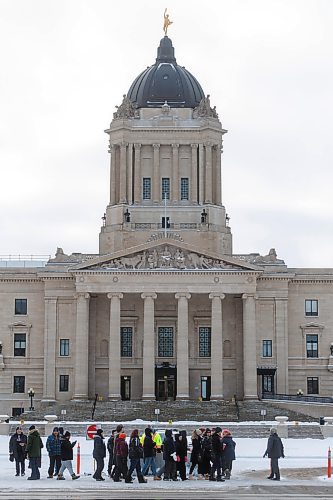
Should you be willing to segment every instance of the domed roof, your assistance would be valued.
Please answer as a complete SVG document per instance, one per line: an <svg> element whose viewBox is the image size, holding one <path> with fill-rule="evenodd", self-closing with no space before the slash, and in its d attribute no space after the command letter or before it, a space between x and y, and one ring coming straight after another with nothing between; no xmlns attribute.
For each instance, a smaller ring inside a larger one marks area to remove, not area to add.
<svg viewBox="0 0 333 500"><path fill-rule="evenodd" d="M176 108L193 108L197 107L204 96L203 91L199 83L193 75L183 67L179 66L176 61L171 40L166 35L161 41L157 53L156 63L144 70L133 82L128 92L127 97L139 108L161 107L167 100L168 106Z"/></svg>

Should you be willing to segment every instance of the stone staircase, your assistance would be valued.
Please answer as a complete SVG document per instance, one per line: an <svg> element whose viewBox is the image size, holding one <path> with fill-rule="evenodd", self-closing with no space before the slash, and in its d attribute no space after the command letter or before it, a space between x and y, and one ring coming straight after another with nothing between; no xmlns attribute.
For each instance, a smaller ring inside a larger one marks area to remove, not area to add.
<svg viewBox="0 0 333 500"><path fill-rule="evenodd" d="M269 421L274 421L276 416L282 416L280 415L288 416L289 421L308 422L317 422L318 420L310 416L290 410L283 409L279 407L278 403L267 401L268 400L261 401L238 401L239 411L239 421L245 422L266 420ZM261 416L261 410L266 410L266 414L265 417Z"/></svg>

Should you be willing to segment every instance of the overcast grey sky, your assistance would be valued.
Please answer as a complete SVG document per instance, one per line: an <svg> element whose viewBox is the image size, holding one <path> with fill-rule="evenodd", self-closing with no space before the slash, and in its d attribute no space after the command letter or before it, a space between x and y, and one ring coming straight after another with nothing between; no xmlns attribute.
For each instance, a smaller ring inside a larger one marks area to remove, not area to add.
<svg viewBox="0 0 333 500"><path fill-rule="evenodd" d="M169 30L178 62L194 74L217 107L223 126L229 132L224 136L223 173L223 201L231 220L235 253L259 252L265 255L272 246L290 267L332 267L333 231L333 154L332 150L333 72L333 0L224 0L203 2L195 0L144 1L78 0L0 0L0 35L1 57L0 86L0 254L54 254L57 245L63 247L65 252L98 252L98 236L102 216L108 201L109 163L105 130L110 123L114 109L138 73L155 61L157 47L162 36L163 11L166 6L174 23Z"/></svg>

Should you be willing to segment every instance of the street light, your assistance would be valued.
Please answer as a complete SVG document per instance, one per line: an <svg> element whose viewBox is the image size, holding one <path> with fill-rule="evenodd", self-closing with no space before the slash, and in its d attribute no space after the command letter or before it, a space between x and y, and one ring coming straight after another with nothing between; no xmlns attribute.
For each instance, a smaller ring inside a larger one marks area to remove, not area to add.
<svg viewBox="0 0 333 500"><path fill-rule="evenodd" d="M33 388L30 388L28 392L28 396L30 397L30 406L29 411L34 411L33 402L33 397L35 396L35 392Z"/></svg>

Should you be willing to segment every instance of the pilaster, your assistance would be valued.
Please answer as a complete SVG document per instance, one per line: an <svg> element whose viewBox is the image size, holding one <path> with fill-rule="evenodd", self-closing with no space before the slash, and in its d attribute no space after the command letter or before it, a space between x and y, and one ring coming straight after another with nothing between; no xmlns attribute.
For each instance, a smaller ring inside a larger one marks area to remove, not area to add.
<svg viewBox="0 0 333 500"><path fill-rule="evenodd" d="M176 293L175 297L178 301L178 310L177 333L178 331L177 340L177 399L189 399L189 363L188 340L189 329L188 312L188 301L192 296L188 293Z"/></svg>
<svg viewBox="0 0 333 500"><path fill-rule="evenodd" d="M90 297L89 293L78 293L75 295L77 304L76 319L75 357L74 390L73 400L88 400L88 389L89 343L89 301Z"/></svg>
<svg viewBox="0 0 333 500"><path fill-rule="evenodd" d="M55 401L56 397L56 372L55 368L56 358L57 322L57 297L47 297L44 299L45 313L44 340L44 372L43 395L43 401Z"/></svg>
<svg viewBox="0 0 333 500"><path fill-rule="evenodd" d="M151 400L155 400L155 343L154 320L154 301L157 297L157 293L142 293L141 297L144 301L144 327L143 350L143 390L142 399Z"/></svg>
<svg viewBox="0 0 333 500"><path fill-rule="evenodd" d="M222 301L225 297L225 294L215 293L210 293L209 297L212 301L211 326L211 400L219 400L223 399L223 331L222 308Z"/></svg>
<svg viewBox="0 0 333 500"><path fill-rule="evenodd" d="M258 399L257 376L257 359L256 336L256 296L254 295L242 294L243 304L243 356L244 378L244 399Z"/></svg>
<svg viewBox="0 0 333 500"><path fill-rule="evenodd" d="M119 400L121 397L120 393L121 371L120 333L120 302L123 297L123 293L108 293L107 296L110 300L110 304L109 347L109 400Z"/></svg>

